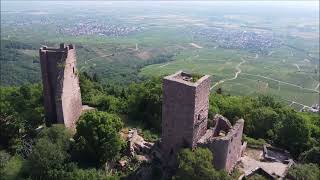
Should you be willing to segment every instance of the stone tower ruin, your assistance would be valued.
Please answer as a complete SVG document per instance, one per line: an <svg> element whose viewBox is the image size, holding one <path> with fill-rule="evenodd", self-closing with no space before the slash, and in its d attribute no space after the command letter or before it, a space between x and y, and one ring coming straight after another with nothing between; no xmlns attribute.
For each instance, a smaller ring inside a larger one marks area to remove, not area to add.
<svg viewBox="0 0 320 180"><path fill-rule="evenodd" d="M162 134L161 145L162 157L167 166L177 166L176 156L181 148L189 148L204 147L209 149L214 155L214 161L212 162L215 168L219 169L223 169L230 173L239 159L245 147L242 143L242 139L244 120L239 118L233 127L227 119L220 115L216 114L213 120L214 127L209 129L207 127L209 105L210 83L210 76L206 75L199 77L180 71L172 75L166 76L163 80L163 94L162 117Z"/></svg>
<svg viewBox="0 0 320 180"><path fill-rule="evenodd" d="M42 76L43 87L44 97L44 102L46 121L50 123L59 123L63 124L68 128L74 128L77 121L81 114L82 108L81 95L80 90L78 73L76 67L76 58L75 47L71 45L60 44L60 48L50 48L45 46L40 48L39 52L40 56L40 60Z"/></svg>
<svg viewBox="0 0 320 180"><path fill-rule="evenodd" d="M163 80L163 95L162 118L162 150L165 157L169 158L177 153L181 148L186 147L194 148L198 140L206 133L207 125L209 102L208 98L210 91L210 79L208 75L203 76L197 80L190 74L180 71L172 75L166 76Z"/></svg>

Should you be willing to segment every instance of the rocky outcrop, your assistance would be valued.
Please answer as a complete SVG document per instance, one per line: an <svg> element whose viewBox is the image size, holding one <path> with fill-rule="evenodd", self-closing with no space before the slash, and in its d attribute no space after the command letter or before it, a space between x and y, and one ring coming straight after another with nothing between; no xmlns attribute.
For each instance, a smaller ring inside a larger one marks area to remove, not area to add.
<svg viewBox="0 0 320 180"><path fill-rule="evenodd" d="M137 129L130 129L128 135L128 147L130 156L132 157L138 154L149 154L151 151L152 146L153 148L154 143L148 142L144 140L144 138L139 135Z"/></svg>

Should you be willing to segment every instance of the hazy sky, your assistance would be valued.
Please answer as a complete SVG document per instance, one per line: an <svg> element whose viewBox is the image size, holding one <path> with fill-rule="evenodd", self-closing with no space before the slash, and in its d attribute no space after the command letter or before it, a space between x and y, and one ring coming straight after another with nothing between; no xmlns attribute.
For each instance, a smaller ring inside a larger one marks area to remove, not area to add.
<svg viewBox="0 0 320 180"><path fill-rule="evenodd" d="M210 4L214 3L221 4L231 4L229 3L235 4L260 5L269 5L290 6L295 6L314 7L312 8L318 7L319 9L319 1L315 0L300 0L284 1L274 0L272 1L254 0L245 1L225 0L224 1L214 0L197 1L191 0L177 0L179 1L173 0L165 0L167 1L161 0L134 0L136 1L151 2L157 1L165 4L168 3L168 4L173 3L181 3L185 2L192 3L201 4L205 4L209 3ZM93 3L116 2L134 2L134 1L116 0L87 0L0 0L9 2L15 1L26 1L30 2L35 1L42 1L40 2L49 1L64 1L62 2L78 1L78 3Z"/></svg>
<svg viewBox="0 0 320 180"><path fill-rule="evenodd" d="M259 0L243 1L233 1L229 0L221 1L213 1L215 0L207 1L170 1L148 0L128 1L120 1L122 0L112 1L103 0L97 1L79 1L75 3L69 1L76 1L74 0L54 2L50 0L46 1L50 3L65 3L69 5L89 5L87 6L94 5L115 5L120 4L124 5L129 4L127 5L133 4L137 6L129 6L132 7L136 7L141 5L148 6L156 6L160 7L161 6L165 7L174 6L178 7L182 5L185 6L203 7L218 6L227 7L225 8L231 7L235 7L239 9L243 8L252 7L262 8L265 10L270 9L271 11L273 6L274 7L281 10L281 9L293 11L298 10L306 10L310 9L313 12L318 12L319 15L319 1L299 0L301 1L263 1ZM22 0L24 2L17 2L20 0L1 0L1 5L2 3L1 10L8 10L17 6L21 7L26 6L37 8L40 4L44 5L46 0L40 0L36 1Z"/></svg>

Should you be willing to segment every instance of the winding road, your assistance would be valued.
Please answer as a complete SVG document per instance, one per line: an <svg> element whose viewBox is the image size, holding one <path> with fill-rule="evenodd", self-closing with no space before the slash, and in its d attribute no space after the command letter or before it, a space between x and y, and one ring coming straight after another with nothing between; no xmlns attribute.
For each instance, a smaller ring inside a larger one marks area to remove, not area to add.
<svg viewBox="0 0 320 180"><path fill-rule="evenodd" d="M298 64L294 64L294 66L296 66L298 71L301 71L299 65Z"/></svg>
<svg viewBox="0 0 320 180"><path fill-rule="evenodd" d="M262 78L278 82L279 84L279 91L280 89L280 85L281 83L284 84L300 88L301 89L307 90L310 91L317 93L319 93L319 91L318 89L320 85L320 83L313 89L307 88L291 83L279 80L265 76L253 74L247 73L243 73L241 69L240 68L242 64L246 62L242 57L241 59L242 61L238 64L237 65L235 68L237 70L233 78L225 79L221 80L213 85L210 89L211 90L218 85L224 83L224 82L233 80L237 79L240 73L251 76ZM294 101L286 99L283 100L290 102L292 104L288 105L291 106L294 104L296 104L301 106L303 107L299 110L301 111L305 109L306 108L311 108L310 106ZM300 69L298 65L295 66L299 69Z"/></svg>
<svg viewBox="0 0 320 180"><path fill-rule="evenodd" d="M291 105L296 104L301 106L303 107L299 110L302 111L306 108L310 108L309 109L313 107L308 106L298 102L286 99L282 99L289 102L290 102L289 106L293 106Z"/></svg>
<svg viewBox="0 0 320 180"><path fill-rule="evenodd" d="M172 63L169 63L171 62L164 64L158 67L161 68L162 68Z"/></svg>
<svg viewBox="0 0 320 180"><path fill-rule="evenodd" d="M238 71L234 74L236 75L232 78L221 80L213 85L214 86L211 86L210 90L211 90L216 86L227 81L231 81L232 80L237 79L238 76L241 72L240 66L244 63L247 62L242 58L241 57L242 61L234 68Z"/></svg>

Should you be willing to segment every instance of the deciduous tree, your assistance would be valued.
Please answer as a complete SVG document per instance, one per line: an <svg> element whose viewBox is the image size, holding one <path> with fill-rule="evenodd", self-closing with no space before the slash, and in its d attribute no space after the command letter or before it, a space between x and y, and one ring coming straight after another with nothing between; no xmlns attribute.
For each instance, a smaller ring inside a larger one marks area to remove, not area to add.
<svg viewBox="0 0 320 180"><path fill-rule="evenodd" d="M76 141L75 150L77 156L88 162L98 163L104 163L107 161L113 160L117 158L122 147L122 141L120 137L119 132L123 125L122 121L117 115L99 111L90 111L81 116L77 124L77 131L75 137L75 143Z"/></svg>
<svg viewBox="0 0 320 180"><path fill-rule="evenodd" d="M213 158L212 154L208 149L200 148L196 148L193 152L189 149L183 149L178 155L178 159L179 165L176 176L175 175L174 179L181 180L226 180L231 178L223 171L219 171L215 170L212 164L213 160Z"/></svg>

